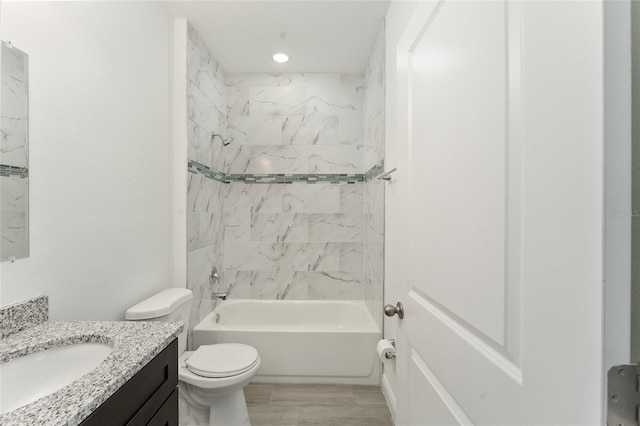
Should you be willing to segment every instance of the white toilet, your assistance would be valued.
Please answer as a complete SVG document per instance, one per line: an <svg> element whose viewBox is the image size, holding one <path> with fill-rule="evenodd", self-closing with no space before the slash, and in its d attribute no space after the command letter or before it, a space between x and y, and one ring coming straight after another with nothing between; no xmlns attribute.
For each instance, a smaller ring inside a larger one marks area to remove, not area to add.
<svg viewBox="0 0 640 426"><path fill-rule="evenodd" d="M172 288L163 291L143 301L127 310L125 319L151 321L182 322L186 325L178 339L179 349L178 371L180 402L180 425L207 424L214 426L250 425L243 389L256 374L260 366L260 359L256 349L248 345L231 343L200 346L196 351L185 352L188 326L193 295L190 290L182 288Z"/></svg>

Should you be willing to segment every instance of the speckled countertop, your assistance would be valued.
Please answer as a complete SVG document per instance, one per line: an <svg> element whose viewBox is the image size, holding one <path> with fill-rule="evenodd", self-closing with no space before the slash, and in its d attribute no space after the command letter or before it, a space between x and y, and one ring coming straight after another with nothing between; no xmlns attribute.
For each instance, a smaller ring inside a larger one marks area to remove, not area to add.
<svg viewBox="0 0 640 426"><path fill-rule="evenodd" d="M98 367L69 385L50 395L0 416L0 424L4 426L51 425L77 425L88 416L175 339L183 329L182 323L152 322L104 322L70 321L68 322L45 322L14 334L0 340L0 363L35 352L65 345L88 342L105 343L113 346L114 350Z"/></svg>

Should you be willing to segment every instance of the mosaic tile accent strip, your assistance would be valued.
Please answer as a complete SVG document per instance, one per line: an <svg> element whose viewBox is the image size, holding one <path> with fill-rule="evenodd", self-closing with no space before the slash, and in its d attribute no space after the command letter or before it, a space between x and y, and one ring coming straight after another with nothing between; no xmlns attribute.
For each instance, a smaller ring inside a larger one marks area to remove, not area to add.
<svg viewBox="0 0 640 426"><path fill-rule="evenodd" d="M206 177L220 182L225 183L225 173L213 170L209 167L205 165L189 160L188 163L188 169L189 173L198 174L202 175Z"/></svg>
<svg viewBox="0 0 640 426"><path fill-rule="evenodd" d="M384 159L382 159L382 160L370 169L364 176L364 181L367 182L371 180L384 172Z"/></svg>
<svg viewBox="0 0 640 426"><path fill-rule="evenodd" d="M16 177L24 178L28 177L29 172L28 168L22 167L12 166L10 165L0 164L0 176L7 177L15 176Z"/></svg>
<svg viewBox="0 0 640 426"><path fill-rule="evenodd" d="M109 398L150 361L180 335L183 328L183 323L134 321L56 321L42 323L0 341L0 363L36 352L67 345L79 343L107 343L114 349L100 365L74 382L51 394L14 410L0 415L0 424L4 426L34 426L38 425L59 426L73 426L79 424Z"/></svg>
<svg viewBox="0 0 640 426"><path fill-rule="evenodd" d="M0 338L5 338L10 335L15 333L48 321L48 296L40 296L28 300L4 306L0 308Z"/></svg>
<svg viewBox="0 0 640 426"><path fill-rule="evenodd" d="M272 184L278 184L305 183L309 184L322 183L332 183L336 184L343 183L356 183L363 182L363 174L230 174L225 176L225 183L238 182L253 184L257 183Z"/></svg>
<svg viewBox="0 0 640 426"><path fill-rule="evenodd" d="M222 172L212 170L208 166L189 160L188 163L188 169L189 173L198 174L217 181L225 183L239 182L249 184L280 184L303 183L309 184L322 183L327 183L338 184L343 183L354 184L368 181L381 174L384 170L384 160L381 161L364 174L226 174Z"/></svg>

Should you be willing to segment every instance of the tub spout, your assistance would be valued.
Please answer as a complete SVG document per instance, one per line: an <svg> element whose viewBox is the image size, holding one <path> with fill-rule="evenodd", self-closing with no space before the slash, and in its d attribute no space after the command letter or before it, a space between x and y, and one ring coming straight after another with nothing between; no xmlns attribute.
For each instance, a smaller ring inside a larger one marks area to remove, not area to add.
<svg viewBox="0 0 640 426"><path fill-rule="evenodd" d="M226 300L227 296L227 293L210 293L211 299L217 299Z"/></svg>

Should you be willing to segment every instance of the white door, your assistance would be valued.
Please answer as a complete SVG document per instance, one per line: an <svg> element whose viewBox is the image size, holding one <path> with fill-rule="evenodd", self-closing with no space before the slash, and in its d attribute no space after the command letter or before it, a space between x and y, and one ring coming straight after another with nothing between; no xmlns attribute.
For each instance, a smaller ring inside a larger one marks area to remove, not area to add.
<svg viewBox="0 0 640 426"><path fill-rule="evenodd" d="M398 321L398 424L403 425L570 425L602 424L602 295L603 193L602 3L595 1L554 2L442 1L422 3L416 10L397 48L399 143L406 143L408 156L398 162L398 184L403 186L407 221L405 254L408 279L400 301L404 304L405 318Z"/></svg>

